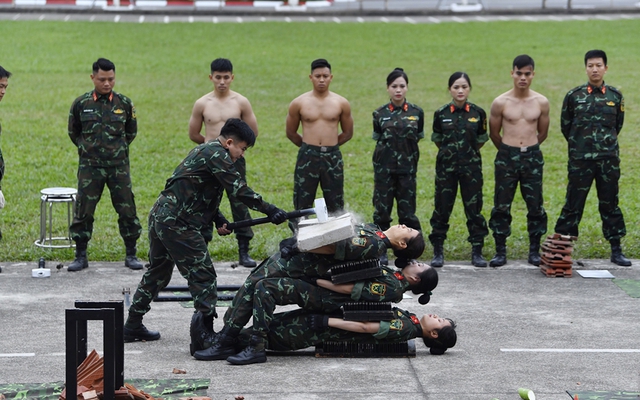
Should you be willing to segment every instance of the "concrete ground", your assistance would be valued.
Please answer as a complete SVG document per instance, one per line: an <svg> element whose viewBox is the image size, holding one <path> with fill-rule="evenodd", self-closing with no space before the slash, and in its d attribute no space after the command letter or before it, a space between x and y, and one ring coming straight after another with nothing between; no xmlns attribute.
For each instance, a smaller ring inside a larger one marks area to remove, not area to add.
<svg viewBox="0 0 640 400"><path fill-rule="evenodd" d="M439 271L440 281L428 305L419 305L416 298L405 298L399 305L417 314L434 313L454 319L458 324L458 344L442 356L432 356L420 341L417 345L417 357L393 359L348 359L269 355L267 363L235 367L225 361L199 362L189 355L189 324L192 311L176 302L154 302L144 321L149 328L161 331L162 340L146 343L125 344L125 379L210 378L208 394L212 399L232 399L240 395L247 399L355 399L370 400L396 398L411 400L518 399L517 388L524 387L533 390L542 400L571 399L565 391L640 391L640 346L638 339L640 300L629 295L610 279L585 279L576 270L606 269L619 279L640 281L640 260L635 260L631 268L618 267L605 260L581 260L574 264L573 278L547 277L526 262L510 260L506 267L476 269L466 262L448 262ZM90 263L90 269L75 273L55 269L55 262L47 262L52 274L50 278L32 278L31 273L36 263L0 263L0 384L29 382L36 383L63 381L65 362L64 309L73 308L75 300L105 301L123 299L122 288L135 289L143 272L129 270L120 263ZM249 271L243 267L232 269L230 263L217 263L216 267L220 285L242 283ZM102 323L90 321L88 349L102 350ZM185 285L184 280L176 271L171 285ZM173 368L186 369L187 375L173 375ZM216 319L216 330L222 327L221 321Z"/></svg>

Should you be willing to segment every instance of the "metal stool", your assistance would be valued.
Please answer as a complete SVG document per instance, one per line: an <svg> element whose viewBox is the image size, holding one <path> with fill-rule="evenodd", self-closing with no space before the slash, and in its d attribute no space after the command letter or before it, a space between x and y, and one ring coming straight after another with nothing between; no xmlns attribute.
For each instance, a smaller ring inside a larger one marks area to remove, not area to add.
<svg viewBox="0 0 640 400"><path fill-rule="evenodd" d="M71 248L75 247L69 232L69 228L71 224L73 212L75 205L77 189L69 188L53 187L55 188L46 188L41 190L40 223L40 238L34 242L36 246L46 248ZM67 203L67 221L66 236L56 237L52 237L53 227L53 203ZM64 241L68 243L54 244L54 242L59 242Z"/></svg>

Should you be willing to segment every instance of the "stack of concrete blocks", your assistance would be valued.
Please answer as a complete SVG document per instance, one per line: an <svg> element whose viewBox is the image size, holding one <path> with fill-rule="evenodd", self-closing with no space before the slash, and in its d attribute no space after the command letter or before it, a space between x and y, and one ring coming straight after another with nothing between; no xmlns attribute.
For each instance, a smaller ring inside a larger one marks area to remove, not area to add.
<svg viewBox="0 0 640 400"><path fill-rule="evenodd" d="M354 236L354 226L355 222L349 212L337 217L329 217L327 222L319 222L318 219L303 219L298 225L297 246L300 251L309 251L315 249L350 238Z"/></svg>
<svg viewBox="0 0 640 400"><path fill-rule="evenodd" d="M578 238L574 236L562 235L555 233L548 236L542 244L542 249L540 269L542 273L549 277L572 277L572 260L573 242Z"/></svg>

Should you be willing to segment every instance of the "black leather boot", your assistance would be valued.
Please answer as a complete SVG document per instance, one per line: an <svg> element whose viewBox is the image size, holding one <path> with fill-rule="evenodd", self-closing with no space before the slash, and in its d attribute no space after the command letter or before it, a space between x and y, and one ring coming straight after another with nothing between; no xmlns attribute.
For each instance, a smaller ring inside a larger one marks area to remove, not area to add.
<svg viewBox="0 0 640 400"><path fill-rule="evenodd" d="M476 267L480 267L482 268L487 267L487 263L485 259L484 259L482 255L482 251L483 245L473 245L472 248L472 264Z"/></svg>
<svg viewBox="0 0 640 400"><path fill-rule="evenodd" d="M76 242L75 256L75 260L67 267L67 271L75 272L80 271L83 269L88 268L87 249L88 242Z"/></svg>
<svg viewBox="0 0 640 400"><path fill-rule="evenodd" d="M611 256L610 260L611 262L620 266L631 266L632 264L630 260L626 258L622 252L619 238L610 240L611 248Z"/></svg>
<svg viewBox="0 0 640 400"><path fill-rule="evenodd" d="M530 245L528 257L528 263L535 266L539 266L541 262L540 253L539 255L540 247L540 239L538 238L532 238L530 241Z"/></svg>
<svg viewBox="0 0 640 400"><path fill-rule="evenodd" d="M160 339L160 333L157 331L152 331L147 329L142 323L142 316L137 315L133 316L130 314L124 326L123 332L124 338L124 342L147 341L154 341Z"/></svg>
<svg viewBox="0 0 640 400"><path fill-rule="evenodd" d="M258 336L252 334L249 346L248 346L238 354L231 356L226 359L229 363L236 365L246 365L256 363L263 363L267 361L265 347L265 340Z"/></svg>
<svg viewBox="0 0 640 400"><path fill-rule="evenodd" d="M216 341L208 348L203 350L195 351L194 357L199 360L224 360L236 354L235 344L237 335L239 334L239 330L233 330L226 326L217 334Z"/></svg>
<svg viewBox="0 0 640 400"><path fill-rule="evenodd" d="M196 311L192 317L190 328L190 335L191 339L190 348L190 354L194 357L195 352L209 348L215 341L217 336L213 329L213 323L214 315L206 315L200 311Z"/></svg>
<svg viewBox="0 0 640 400"><path fill-rule="evenodd" d="M125 243L126 249L125 266L133 270L138 270L143 269L143 265L137 257L137 250L135 241L127 241Z"/></svg>
<svg viewBox="0 0 640 400"><path fill-rule="evenodd" d="M444 263L443 248L443 243L441 242L436 242L438 243L433 243L433 257L431 262L431 266L433 267L438 268L442 267Z"/></svg>
<svg viewBox="0 0 640 400"><path fill-rule="evenodd" d="M506 254L506 237L502 236L495 236L496 249L496 253L490 261L490 267L499 267L505 265L507 261Z"/></svg>
<svg viewBox="0 0 640 400"><path fill-rule="evenodd" d="M249 268L253 268L257 265L256 261L251 258L248 253L249 249L249 243L250 239L248 238L239 236L237 237L239 253L239 265Z"/></svg>

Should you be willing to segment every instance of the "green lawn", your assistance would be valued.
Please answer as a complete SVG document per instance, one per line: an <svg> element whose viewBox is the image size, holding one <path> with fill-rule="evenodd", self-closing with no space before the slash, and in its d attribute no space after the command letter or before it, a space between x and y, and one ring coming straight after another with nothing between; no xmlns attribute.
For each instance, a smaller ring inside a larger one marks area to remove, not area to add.
<svg viewBox="0 0 640 400"><path fill-rule="evenodd" d="M365 221L372 220L371 111L386 102L385 77L395 67L403 67L411 79L408 99L425 109L427 139L421 142L418 213L427 234L433 205L434 164L436 149L429 139L433 110L450 100L446 86L449 74L459 69L469 73L473 84L471 100L488 110L494 97L511 88L510 63L517 54L527 53L535 59L537 75L531 88L547 96L551 103L551 126L548 140L542 145L545 158L544 194L551 232L564 201L566 181L566 143L559 130L559 116L562 99L567 90L586 81L582 58L587 49L602 48L610 55L607 81L625 93L627 113L621 140L622 155L621 206L626 217L628 234L623 242L627 256L640 259L637 194L640 145L637 140L640 121L638 114L640 71L640 25L635 20L605 21L596 20L568 22L531 22L453 23L421 25L372 23L362 24L304 23L180 24L129 24L66 22L1 22L0 33L3 40L0 64L13 73L7 95L0 105L0 121L3 127L1 147L7 164L2 187L8 204L0 213L0 227L5 238L0 242L0 261L34 260L49 252L32 245L39 234L39 190L50 186L76 187L77 152L67 135L66 125L69 106L77 96L92 89L90 66L99 56L111 59L117 65L117 90L133 99L138 111L139 133L131 148L131 167L139 214L146 230L148 211L172 171L193 146L186 130L193 101L212 89L207 70L212 59L225 56L234 62L236 79L233 88L251 99L261 131L256 146L247 153L248 183L268 201L291 210L292 174L297 148L285 138L284 123L289 101L312 87L307 77L311 60L326 57L333 65L334 78L331 89L350 100L354 115L355 137L342 148L346 167L345 195L348 209ZM89 260L122 260L124 251L110 199L105 194L98 208L93 238L89 246ZM608 245L603 239L594 188L587 204L575 257L609 257ZM469 259L470 251L462 207L458 198L445 248L445 259ZM526 209L519 194L513 204L513 233L508 242L510 258L524 258L527 252ZM261 225L255 228L252 255L260 259L275 250L280 239L290 234L286 226ZM484 158L484 215L488 218L492 206L494 146L487 144L482 151ZM215 260L236 260L236 245L234 237L217 238L210 246ZM72 259L72 250L54 250L54 258ZM148 244L145 232L139 246L139 256L145 256ZM493 255L493 238L486 239L485 256ZM429 246L423 258L432 258ZM226 199L222 210L229 215Z"/></svg>

